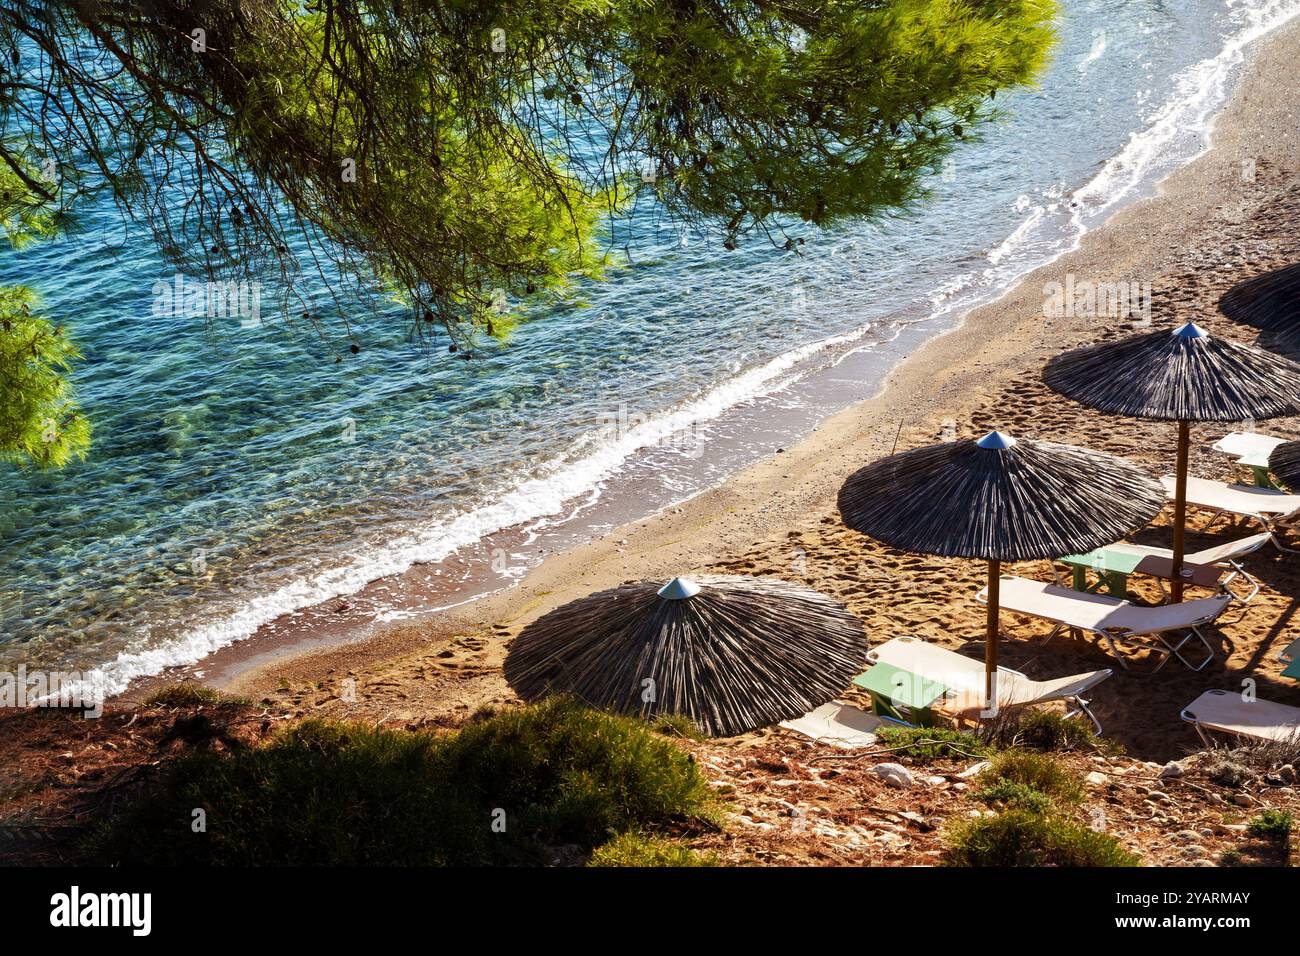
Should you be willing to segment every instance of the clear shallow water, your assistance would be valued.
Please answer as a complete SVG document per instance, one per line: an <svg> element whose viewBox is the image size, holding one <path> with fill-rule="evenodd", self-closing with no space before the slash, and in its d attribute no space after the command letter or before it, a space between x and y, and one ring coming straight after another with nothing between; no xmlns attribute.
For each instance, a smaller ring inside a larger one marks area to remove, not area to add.
<svg viewBox="0 0 1300 956"><path fill-rule="evenodd" d="M822 410L801 387L817 372L863 351L887 361L915 329L942 329L1034 267L1073 247L1082 234L1202 149L1208 124L1229 90L1245 41L1300 10L1300 0L1246 3L1066 0L1054 64L1038 89L999 98L1007 115L933 180L935 200L909 216L810 235L800 257L755 241L732 253L643 213L632 265L519 329L508 346L483 348L470 364L410 344L400 316L349 316L363 351L341 363L313 331L264 307L261 327L152 315L154 282L173 280L142 232L126 229L111 208L87 210L81 233L0 258L0 281L29 283L43 293L47 313L68 323L86 355L74 378L96 432L90 460L54 474L0 472L0 667L98 668L105 690L236 641L277 615L339 595L417 562L437 562L501 529L531 522L539 528L651 471L664 503L723 477L732 459L713 458L720 437L769 450L780 430L736 427L739 411L785 408L802 428ZM875 381L846 383L843 404L874 390ZM324 336L345 351L340 325L326 322Z"/></svg>

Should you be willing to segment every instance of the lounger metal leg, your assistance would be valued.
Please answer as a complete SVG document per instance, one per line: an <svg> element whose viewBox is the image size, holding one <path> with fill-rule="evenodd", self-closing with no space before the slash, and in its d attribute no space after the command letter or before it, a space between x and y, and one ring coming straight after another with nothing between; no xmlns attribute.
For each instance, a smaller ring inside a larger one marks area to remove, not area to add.
<svg viewBox="0 0 1300 956"><path fill-rule="evenodd" d="M1202 534L1203 533L1207 532L1211 526L1217 522L1219 518L1223 516L1226 512L1222 510L1218 510L1213 513L1200 529Z"/></svg>
<svg viewBox="0 0 1300 956"><path fill-rule="evenodd" d="M1262 584L1246 571L1240 563L1233 561L1228 562L1234 569L1220 584L1221 589L1239 603L1247 604L1258 594ZM1233 591L1229 585L1238 576L1243 577L1252 587L1251 591L1244 597Z"/></svg>
<svg viewBox="0 0 1300 956"><path fill-rule="evenodd" d="M1286 553L1295 554L1300 553L1300 549L1292 548L1283 544L1280 536L1280 532L1270 527L1270 540L1278 550Z"/></svg>
<svg viewBox="0 0 1300 956"><path fill-rule="evenodd" d="M1094 727L1095 732L1099 735L1102 733L1102 726L1088 706L1089 701L1075 695L1067 700L1074 705L1074 709L1066 712L1065 717L1070 718L1080 715L1084 715L1090 720Z"/></svg>
<svg viewBox="0 0 1300 956"><path fill-rule="evenodd" d="M1172 644L1162 636L1159 636L1160 642L1168 648L1168 652L1165 657L1155 669L1156 672L1167 663L1170 656L1175 657L1193 672L1198 672L1204 669L1214 658L1213 648L1201 633L1197 627L1192 627L1177 644ZM1199 640L1206 652L1207 656L1199 665L1194 666L1182 653L1182 648L1194 638Z"/></svg>
<svg viewBox="0 0 1300 956"><path fill-rule="evenodd" d="M1116 644L1110 633L1105 631L1093 632L1098 633L1104 640L1108 647L1110 655L1120 664L1122 669L1128 670L1128 664L1124 658L1120 653Z"/></svg>

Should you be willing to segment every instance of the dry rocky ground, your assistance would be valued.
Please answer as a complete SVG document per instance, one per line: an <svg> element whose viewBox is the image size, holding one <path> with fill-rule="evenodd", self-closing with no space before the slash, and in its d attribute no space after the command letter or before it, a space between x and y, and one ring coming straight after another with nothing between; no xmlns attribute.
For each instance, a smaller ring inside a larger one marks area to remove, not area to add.
<svg viewBox="0 0 1300 956"><path fill-rule="evenodd" d="M974 797L985 761L978 757L921 762L881 748L852 752L818 744L789 731L776 729L727 740L681 742L730 807L727 825L719 832L693 838L690 844L727 865L804 865L909 866L942 864L945 829L956 821L992 811ZM292 713L266 702L246 706L114 707L94 721L55 711L27 711L0 719L0 858L11 864L77 863L75 838L164 763L194 747L220 749L254 743L295 718ZM1287 865L1287 850L1248 834L1247 823L1268 807L1300 814L1295 768L1287 764L1272 773L1238 772L1222 752L1208 752L1163 765L1120 756L1068 752L1058 758L1086 781L1085 798L1076 812L1082 822L1116 837L1148 866ZM573 854L559 853L556 860L578 861Z"/></svg>

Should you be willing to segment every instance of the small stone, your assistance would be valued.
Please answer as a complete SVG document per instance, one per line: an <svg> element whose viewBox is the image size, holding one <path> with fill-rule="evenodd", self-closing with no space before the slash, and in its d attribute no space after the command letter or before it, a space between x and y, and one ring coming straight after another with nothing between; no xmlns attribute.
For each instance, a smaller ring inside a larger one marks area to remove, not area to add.
<svg viewBox="0 0 1300 956"><path fill-rule="evenodd" d="M979 761L957 775L960 779L965 779L976 776L981 773L990 766L990 761Z"/></svg>
<svg viewBox="0 0 1300 956"><path fill-rule="evenodd" d="M1290 784L1296 782L1296 773L1294 767L1289 765L1285 765L1278 769L1278 775L1285 783Z"/></svg>
<svg viewBox="0 0 1300 956"><path fill-rule="evenodd" d="M1254 801L1252 799L1248 794L1242 793L1232 794L1231 802L1237 806L1242 807L1248 807L1252 806Z"/></svg>
<svg viewBox="0 0 1300 956"><path fill-rule="evenodd" d="M1199 839L1200 835L1196 831L1188 830L1182 830L1173 835L1174 840L1185 843L1194 843Z"/></svg>
<svg viewBox="0 0 1300 956"><path fill-rule="evenodd" d="M1158 773L1161 780L1175 779L1184 776L1184 769L1176 761L1170 761L1163 766Z"/></svg>
<svg viewBox="0 0 1300 956"><path fill-rule="evenodd" d="M1095 786L1107 785L1109 779L1106 774L1096 771L1092 771L1086 775L1085 780L1088 785Z"/></svg>
<svg viewBox="0 0 1300 956"><path fill-rule="evenodd" d="M900 764L894 763L883 763L873 767L873 772L882 778L888 785L901 789L910 789L915 783L913 776L907 769Z"/></svg>

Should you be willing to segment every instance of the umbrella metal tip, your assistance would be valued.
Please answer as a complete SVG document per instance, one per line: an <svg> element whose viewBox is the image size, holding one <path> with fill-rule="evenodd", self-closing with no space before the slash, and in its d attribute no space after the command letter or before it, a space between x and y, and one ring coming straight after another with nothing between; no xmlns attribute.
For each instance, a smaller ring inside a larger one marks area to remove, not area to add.
<svg viewBox="0 0 1300 956"><path fill-rule="evenodd" d="M658 597L668 600L681 600L689 598L699 593L701 589L700 585L686 578L677 577L665 584L657 593Z"/></svg>
<svg viewBox="0 0 1300 956"><path fill-rule="evenodd" d="M1174 335L1181 339L1193 339L1208 338L1209 334L1207 331L1193 322L1188 322L1174 331Z"/></svg>
<svg viewBox="0 0 1300 956"><path fill-rule="evenodd" d="M996 450L1003 450L1008 449L1014 445L1018 440L995 429L976 442L977 446L983 449Z"/></svg>

